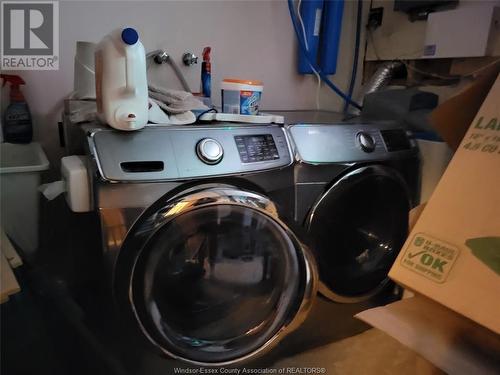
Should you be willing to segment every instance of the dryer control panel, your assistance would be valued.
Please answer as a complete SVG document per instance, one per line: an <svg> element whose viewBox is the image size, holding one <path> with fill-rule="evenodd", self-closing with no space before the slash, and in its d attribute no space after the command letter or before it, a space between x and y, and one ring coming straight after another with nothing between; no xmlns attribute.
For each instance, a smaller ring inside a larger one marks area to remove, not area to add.
<svg viewBox="0 0 500 375"><path fill-rule="evenodd" d="M357 124L343 123L339 124L299 124L290 126L288 130L296 157L301 161L314 164L329 163L356 162L382 160L396 156L413 155L419 152L416 143L405 130L394 124L388 123Z"/></svg>
<svg viewBox="0 0 500 375"><path fill-rule="evenodd" d="M222 125L169 127L148 127L138 132L119 132L106 128L98 129L88 135L90 149L95 159L102 178L111 181L136 181L179 180L213 176L236 175L286 167L292 163L291 149L284 129L276 125L246 125L220 124Z"/></svg>

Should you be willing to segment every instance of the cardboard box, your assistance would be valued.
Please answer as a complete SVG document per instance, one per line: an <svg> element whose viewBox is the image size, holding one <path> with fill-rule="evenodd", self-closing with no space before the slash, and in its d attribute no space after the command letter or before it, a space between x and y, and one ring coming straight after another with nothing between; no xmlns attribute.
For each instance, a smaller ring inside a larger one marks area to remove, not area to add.
<svg viewBox="0 0 500 375"><path fill-rule="evenodd" d="M437 302L495 332L500 335L500 77L497 77L486 98L459 146L452 160L428 203L412 230L389 275L395 281Z"/></svg>
<svg viewBox="0 0 500 375"><path fill-rule="evenodd" d="M439 104L439 106L431 113L429 121L443 139L453 150L457 149L469 127L489 92L500 70L500 59L498 58L489 64L481 71L472 84L467 87L460 93Z"/></svg>
<svg viewBox="0 0 500 375"><path fill-rule="evenodd" d="M388 305L370 309L357 314L357 318L389 335L416 352L442 370L449 374L468 374L496 375L500 373L500 336L488 329L428 298L410 291L406 289L402 300ZM426 205L422 204L410 211L410 230L414 227Z"/></svg>
<svg viewBox="0 0 500 375"><path fill-rule="evenodd" d="M428 203L417 207L410 214L410 235L388 276L417 293L412 297L384 306L364 311L355 317L383 331L418 353L449 374L500 374L500 226L500 76L500 62L488 67L466 90L438 106L431 116L431 121L439 133L456 152L451 162Z"/></svg>

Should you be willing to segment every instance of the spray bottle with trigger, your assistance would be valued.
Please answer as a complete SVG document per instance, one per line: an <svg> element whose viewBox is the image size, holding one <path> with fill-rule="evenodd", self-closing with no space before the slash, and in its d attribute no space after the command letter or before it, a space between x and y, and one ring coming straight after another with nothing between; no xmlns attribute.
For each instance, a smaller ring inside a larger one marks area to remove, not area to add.
<svg viewBox="0 0 500 375"><path fill-rule="evenodd" d="M6 83L10 83L10 103L7 108L4 115L3 132L3 136L4 142L13 143L30 143L33 137L32 120L28 105L21 91L20 86L25 84L25 82L21 77L14 75L1 74L0 76L3 80L2 88Z"/></svg>
<svg viewBox="0 0 500 375"><path fill-rule="evenodd" d="M206 47L203 49L202 56L203 60L201 70L201 93L203 97L210 99L211 97L211 63L210 59L211 47Z"/></svg>

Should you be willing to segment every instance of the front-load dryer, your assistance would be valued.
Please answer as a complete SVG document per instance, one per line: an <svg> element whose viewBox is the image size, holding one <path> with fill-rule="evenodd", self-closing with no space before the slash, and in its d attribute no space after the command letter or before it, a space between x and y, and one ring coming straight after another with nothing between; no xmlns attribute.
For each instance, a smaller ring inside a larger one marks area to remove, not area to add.
<svg viewBox="0 0 500 375"><path fill-rule="evenodd" d="M94 205L100 216L106 271L115 306L114 317L159 353L195 365L238 365L267 351L302 322L309 309L316 290L315 260L285 222L285 218L293 216L293 171L291 151L284 128L276 126L258 126L210 125L212 126L154 127L131 133L118 132L104 128L87 129L87 139L94 169L92 173ZM134 346L136 341L130 340L123 346Z"/></svg>
<svg viewBox="0 0 500 375"><path fill-rule="evenodd" d="M298 123L287 128L293 144L296 161L294 172L295 186L295 220L305 228L318 264L320 279L319 292L331 301L346 303L365 301L376 295L380 297L383 291L387 291L386 295L392 298L388 273L407 237L409 210L419 202L420 171L419 154L415 141L397 124L383 123L370 124L362 123L332 123L318 124ZM389 299L383 299L378 303L386 303Z"/></svg>

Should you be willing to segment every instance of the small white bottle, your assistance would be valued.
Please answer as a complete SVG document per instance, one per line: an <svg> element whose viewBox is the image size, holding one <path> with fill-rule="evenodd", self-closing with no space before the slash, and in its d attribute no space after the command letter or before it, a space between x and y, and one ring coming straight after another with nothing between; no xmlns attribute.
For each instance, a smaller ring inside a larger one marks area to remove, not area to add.
<svg viewBox="0 0 500 375"><path fill-rule="evenodd" d="M97 112L99 119L116 129L127 131L142 129L148 122L148 94L146 60L144 48L135 29L131 28L116 30L104 37L97 46L95 54L95 68Z"/></svg>

